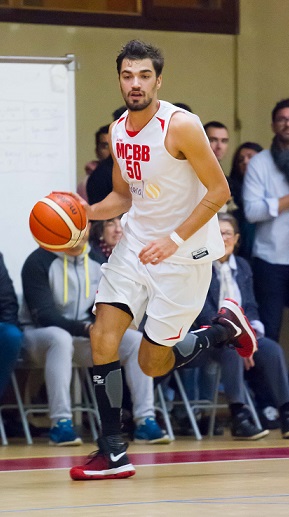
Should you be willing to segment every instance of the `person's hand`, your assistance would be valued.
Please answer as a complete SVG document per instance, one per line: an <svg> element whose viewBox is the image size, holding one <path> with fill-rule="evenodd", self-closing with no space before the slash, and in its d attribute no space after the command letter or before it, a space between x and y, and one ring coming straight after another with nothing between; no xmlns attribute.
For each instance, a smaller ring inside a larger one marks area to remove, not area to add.
<svg viewBox="0 0 289 517"><path fill-rule="evenodd" d="M255 366L255 361L254 363L253 355L247 358L244 358L244 362L245 370L247 371L251 368Z"/></svg>
<svg viewBox="0 0 289 517"><path fill-rule="evenodd" d="M92 174L96 168L98 164L99 163L95 160L94 160L87 162L85 166L85 171L88 176Z"/></svg>
<svg viewBox="0 0 289 517"><path fill-rule="evenodd" d="M150 242L144 247L139 254L139 259L144 265L149 263L153 265L157 265L162 261L175 253L178 248L177 244L172 241L169 236Z"/></svg>
<svg viewBox="0 0 289 517"><path fill-rule="evenodd" d="M68 195L67 194L74 198L85 208L89 206L90 206L85 199L81 197L78 193L70 192L58 191L54 191L51 193L56 193L64 195Z"/></svg>

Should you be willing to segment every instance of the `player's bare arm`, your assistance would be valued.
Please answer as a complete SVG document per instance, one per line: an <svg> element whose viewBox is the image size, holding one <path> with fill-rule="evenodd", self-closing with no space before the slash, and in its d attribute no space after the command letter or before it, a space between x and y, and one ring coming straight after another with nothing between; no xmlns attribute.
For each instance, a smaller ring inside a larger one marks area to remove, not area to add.
<svg viewBox="0 0 289 517"><path fill-rule="evenodd" d="M178 158L182 156L188 160L200 180L207 189L207 193L182 225L175 229L178 234L185 240L192 235L211 219L216 212L227 202L230 197L230 190L224 174L213 152L212 151L205 135L197 120L180 113L176 113L172 118L166 143L168 151L174 156Z"/></svg>
<svg viewBox="0 0 289 517"><path fill-rule="evenodd" d="M155 265L175 253L179 245L182 241L187 239L197 231L212 218L215 213L225 204L230 197L230 192L227 181L221 168L214 154L211 149L206 137L197 120L177 111L172 117L165 143L167 149L171 155L178 159L187 159L195 171L201 181L207 189L207 193L188 218L179 227L175 229L176 234L176 242L169 236L157 240L147 244L141 251L139 255L141 262L145 264L150 263ZM178 237L182 238L178 243Z"/></svg>

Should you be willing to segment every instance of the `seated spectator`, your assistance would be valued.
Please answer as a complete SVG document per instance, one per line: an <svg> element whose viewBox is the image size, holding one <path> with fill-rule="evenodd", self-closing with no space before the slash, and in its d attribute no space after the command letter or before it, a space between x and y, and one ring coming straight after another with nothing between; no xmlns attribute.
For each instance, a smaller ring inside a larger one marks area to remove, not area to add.
<svg viewBox="0 0 289 517"><path fill-rule="evenodd" d="M92 366L92 360L89 333L93 317L91 310L101 273L100 264L91 258L87 232L83 240L79 245L64 252L55 253L39 248L30 254L23 265L22 276L24 299L21 317L24 328L24 349L30 359L38 365L44 367L51 423L50 444L60 446L82 444L81 438L76 434L72 421L70 389L73 362L78 365L88 367ZM119 349L120 361L124 369L128 385L130 389L133 407L133 415L136 427L135 438L142 443L168 443L169 438L160 428L155 420L154 405L153 380L142 372L138 364L138 351L142 334L129 328L125 333Z"/></svg>
<svg viewBox="0 0 289 517"><path fill-rule="evenodd" d="M196 321L197 326L210 324L216 310L224 297L234 298L242 307L257 335L258 345L258 351L251 358L242 360L234 350L222 349L214 357L210 354L215 360L220 362L222 370L222 380L225 392L229 400L232 417L232 435L239 439L258 439L266 435L269 431L260 431L256 429L249 411L245 405L244 390L244 367L255 380L259 379L260 390L268 391L280 415L282 438L289 438L289 391L288 374L284 354L280 344L264 336L264 327L260 320L253 290L252 272L249 263L244 259L235 255L234 251L239 239L238 225L235 218L230 214L218 213L221 232L224 240L225 248L225 253L224 257L213 263L213 274L207 298L203 309Z"/></svg>
<svg viewBox="0 0 289 517"><path fill-rule="evenodd" d="M95 153L97 159L87 162L85 166L85 172L86 174L84 180L80 181L77 187L77 193L87 201L88 201L87 192L87 182L89 177L97 168L101 162L107 158L110 154L108 140L109 125L106 125L99 128L95 134Z"/></svg>
<svg viewBox="0 0 289 517"><path fill-rule="evenodd" d="M120 216L110 220L100 221L96 221L92 222L90 231L89 240L91 248L91 255L95 260L101 264L108 261L108 259L113 249L122 236L122 231L121 220Z"/></svg>
<svg viewBox="0 0 289 517"><path fill-rule="evenodd" d="M242 191L244 179L249 161L256 154L263 150L262 146L254 142L245 142L238 147L235 152L232 161L232 166L228 180L233 200L236 207L231 210L230 211L237 220L240 231L240 242L238 251L238 255L250 260L251 258L255 229L255 225L247 221L244 212L244 207Z"/></svg>
<svg viewBox="0 0 289 517"><path fill-rule="evenodd" d="M0 401L10 380L11 374L14 370L22 343L22 333L19 327L18 316L18 304L12 281L4 262L3 256L0 252Z"/></svg>

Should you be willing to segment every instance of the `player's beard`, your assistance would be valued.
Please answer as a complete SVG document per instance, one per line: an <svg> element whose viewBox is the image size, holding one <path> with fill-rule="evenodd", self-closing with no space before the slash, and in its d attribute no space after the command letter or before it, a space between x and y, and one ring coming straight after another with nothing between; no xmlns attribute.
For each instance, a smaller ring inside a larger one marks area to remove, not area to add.
<svg viewBox="0 0 289 517"><path fill-rule="evenodd" d="M152 98L147 98L149 99L145 99L142 103L136 103L127 99L126 98L125 103L127 107L130 111L141 111L145 109L151 104L152 100Z"/></svg>

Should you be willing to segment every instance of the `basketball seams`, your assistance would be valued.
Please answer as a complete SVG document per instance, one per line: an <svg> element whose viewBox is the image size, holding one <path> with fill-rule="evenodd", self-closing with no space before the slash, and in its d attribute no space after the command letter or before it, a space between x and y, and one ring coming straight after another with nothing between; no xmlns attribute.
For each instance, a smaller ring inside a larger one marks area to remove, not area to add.
<svg viewBox="0 0 289 517"><path fill-rule="evenodd" d="M84 236L87 229L87 220L85 210L69 193L59 196L58 193L52 193L47 196L39 200L33 208L30 214L29 225L34 239L42 248L53 251L64 251L67 249L75 247Z"/></svg>
<svg viewBox="0 0 289 517"><path fill-rule="evenodd" d="M71 233L73 237L74 232L79 232L82 230L79 228L77 228L70 217L61 206L54 201L49 198L44 198L39 201L47 204L51 208L62 218L69 228L71 232Z"/></svg>

